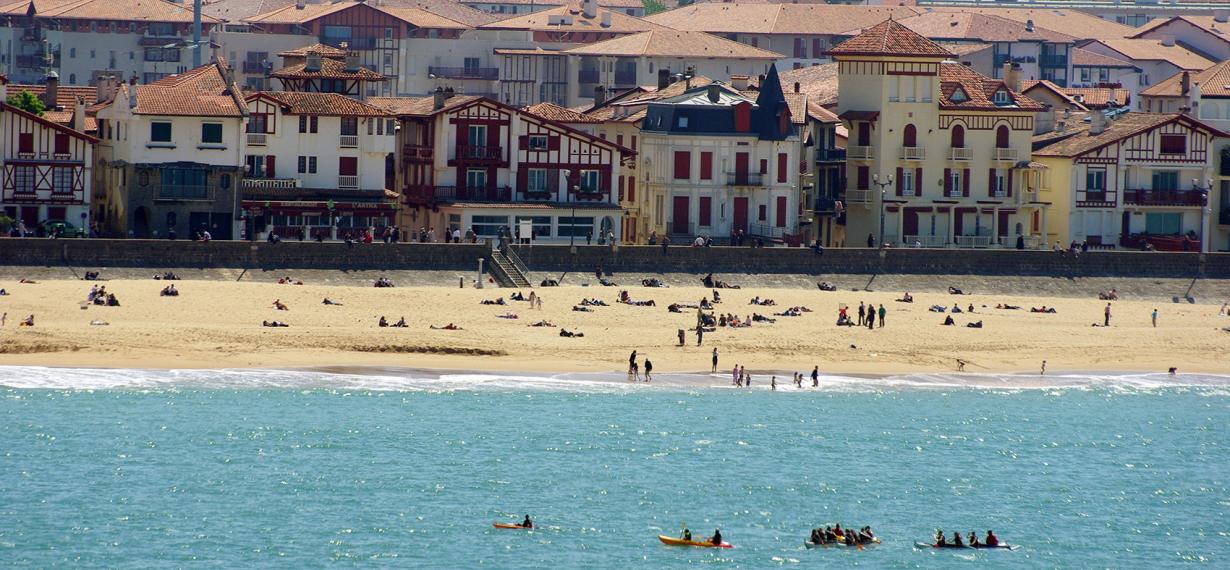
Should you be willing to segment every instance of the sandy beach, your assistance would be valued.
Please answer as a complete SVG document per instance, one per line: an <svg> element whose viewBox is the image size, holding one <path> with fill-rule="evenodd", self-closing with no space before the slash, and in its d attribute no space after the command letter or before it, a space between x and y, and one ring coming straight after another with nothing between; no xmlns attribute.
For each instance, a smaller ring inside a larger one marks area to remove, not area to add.
<svg viewBox="0 0 1230 570"><path fill-rule="evenodd" d="M389 366L512 372L605 372L625 370L631 350L651 359L657 372L708 371L713 347L719 349L721 372L739 363L752 373L809 372L816 364L826 373L890 374L908 372L955 371L957 358L967 361L966 372L1036 372L1044 359L1049 371L1078 370L1158 372L1174 366L1185 372L1229 372L1230 317L1218 316L1219 304L1180 304L1123 300L1112 303L1111 327L1101 328L1106 301L1054 297L951 295L941 292L913 292L914 303L895 302L902 291L867 292L753 288L723 290L715 312L748 316L755 312L777 321L744 328L720 328L706 335L700 348L692 331L678 347L677 329L695 327L696 309L668 312L669 303L695 303L712 293L700 287L628 288L633 300L655 300L656 307L616 304L619 288L570 286L540 289L545 301L541 311L507 298L514 290L432 287L383 288L189 280L175 281L180 297L158 296L167 282L148 280L1 282L0 311L8 315L0 334L0 364L87 367L190 368ZM854 317L860 302L885 305L886 327L835 327L838 306L846 304ZM120 300L119 308L83 304L91 285L104 286ZM953 315L958 326L942 326L945 315L927 311L932 304L951 308L954 303L977 312ZM610 304L585 313L571 310L584 298L596 298ZM392 323L405 316L408 328L379 328L376 321L383 315ZM812 309L797 317L773 316L794 305ZM776 306L748 305L756 295L773 299ZM480 305L480 301L504 296L507 306ZM1055 307L1056 314L1030 313L1030 306ZM263 320L285 321L287 328L263 328ZM18 327L19 320L34 313L35 327ZM561 338L560 328L585 334L583 338ZM999 302L1021 306L1021 310L995 309ZM431 330L451 322L465 330ZM1160 310L1156 329L1150 323L1152 309ZM275 298L289 307L285 312L272 308ZM558 327L530 327L541 319ZM967 328L965 324L981 320L985 328ZM325 296L342 305L322 305ZM497 318L511 312L517 319Z"/></svg>

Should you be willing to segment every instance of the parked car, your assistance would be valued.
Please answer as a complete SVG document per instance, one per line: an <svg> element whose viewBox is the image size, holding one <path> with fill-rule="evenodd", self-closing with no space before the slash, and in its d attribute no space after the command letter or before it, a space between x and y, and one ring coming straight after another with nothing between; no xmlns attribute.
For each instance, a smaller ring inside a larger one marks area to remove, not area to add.
<svg viewBox="0 0 1230 570"><path fill-rule="evenodd" d="M84 228L78 228L69 222L57 219L51 219L41 222L37 227L36 233L40 237L44 237L49 236L58 231L61 237L76 237L80 238L85 237L85 232Z"/></svg>

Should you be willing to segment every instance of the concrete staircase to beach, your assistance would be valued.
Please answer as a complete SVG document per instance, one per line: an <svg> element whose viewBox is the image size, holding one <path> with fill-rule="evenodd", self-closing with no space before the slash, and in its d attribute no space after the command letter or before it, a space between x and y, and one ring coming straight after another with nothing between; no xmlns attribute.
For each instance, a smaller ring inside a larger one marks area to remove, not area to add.
<svg viewBox="0 0 1230 570"><path fill-rule="evenodd" d="M518 258L515 253L509 250L507 255L497 250L493 250L491 256L491 266L489 270L497 282L502 287L529 288L531 284L528 277L528 271Z"/></svg>

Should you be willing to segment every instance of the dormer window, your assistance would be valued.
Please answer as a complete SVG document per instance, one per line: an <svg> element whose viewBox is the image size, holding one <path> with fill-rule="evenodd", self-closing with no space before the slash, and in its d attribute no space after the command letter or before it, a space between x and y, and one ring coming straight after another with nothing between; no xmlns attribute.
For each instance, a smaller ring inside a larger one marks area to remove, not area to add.
<svg viewBox="0 0 1230 570"><path fill-rule="evenodd" d="M1012 103L1012 99L1007 91L1002 89L994 92L992 99L994 103L999 106L1009 105Z"/></svg>
<svg viewBox="0 0 1230 570"><path fill-rule="evenodd" d="M969 100L969 96L967 94L962 88L957 87L949 98L952 103L961 103L965 102Z"/></svg>

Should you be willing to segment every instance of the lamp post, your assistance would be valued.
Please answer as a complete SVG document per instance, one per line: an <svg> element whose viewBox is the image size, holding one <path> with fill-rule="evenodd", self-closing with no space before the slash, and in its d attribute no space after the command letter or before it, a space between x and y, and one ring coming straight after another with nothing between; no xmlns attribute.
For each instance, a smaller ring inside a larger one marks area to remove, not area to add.
<svg viewBox="0 0 1230 570"><path fill-rule="evenodd" d="M879 248L884 249L885 212L885 196L886 188L894 183L894 178L891 174L886 176L884 182L880 182L880 177L877 173L873 177L873 184L879 187L880 193L880 220L879 243Z"/></svg>
<svg viewBox="0 0 1230 570"><path fill-rule="evenodd" d="M1208 223L1209 225L1211 214L1211 209L1209 206L1209 195L1213 186L1211 181L1207 181L1205 185L1201 185L1198 179L1193 178L1192 183L1193 189L1199 191L1201 196L1200 209L1200 244L1199 251L1203 253L1207 251Z"/></svg>

